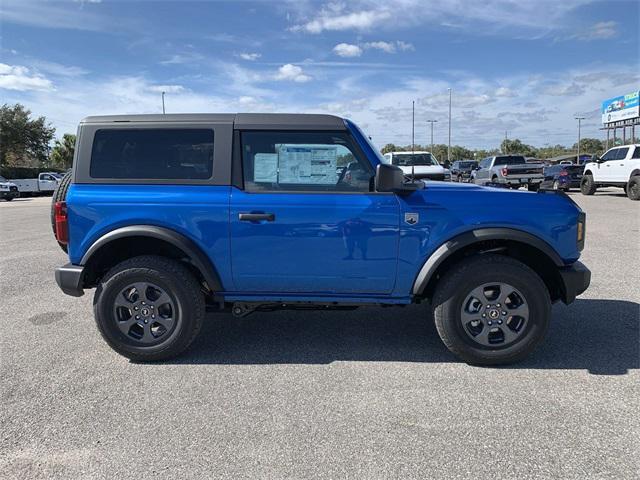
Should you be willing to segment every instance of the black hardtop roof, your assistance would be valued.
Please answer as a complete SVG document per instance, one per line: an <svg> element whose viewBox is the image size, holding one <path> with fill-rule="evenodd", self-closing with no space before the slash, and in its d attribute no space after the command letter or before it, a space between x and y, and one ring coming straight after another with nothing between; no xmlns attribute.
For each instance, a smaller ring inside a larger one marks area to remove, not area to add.
<svg viewBox="0 0 640 480"><path fill-rule="evenodd" d="M145 114L123 115L90 116L83 119L80 124L136 123L229 123L240 129L303 129L346 130L344 119L333 115L315 114L272 113L222 113L218 114Z"/></svg>

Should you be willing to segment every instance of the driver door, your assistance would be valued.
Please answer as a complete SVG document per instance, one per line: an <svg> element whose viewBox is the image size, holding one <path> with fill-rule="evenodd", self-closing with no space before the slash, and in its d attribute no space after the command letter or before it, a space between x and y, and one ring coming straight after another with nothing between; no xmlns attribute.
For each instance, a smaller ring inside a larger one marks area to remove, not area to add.
<svg viewBox="0 0 640 480"><path fill-rule="evenodd" d="M400 205L395 194L374 192L372 187L374 172L372 165L347 132L281 131L246 131L240 133L243 186L231 188L231 252L233 279L236 289L241 292L333 294L389 294L395 285L399 239Z"/></svg>

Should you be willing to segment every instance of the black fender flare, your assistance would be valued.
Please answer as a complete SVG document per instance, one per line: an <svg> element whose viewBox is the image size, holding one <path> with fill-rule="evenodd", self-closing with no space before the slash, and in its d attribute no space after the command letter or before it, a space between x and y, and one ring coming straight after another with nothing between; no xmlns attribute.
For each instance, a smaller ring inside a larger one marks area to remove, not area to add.
<svg viewBox="0 0 640 480"><path fill-rule="evenodd" d="M417 275L413 285L412 294L419 295L423 293L425 288L438 268L450 255L463 248L476 243L489 240L503 240L520 242L531 246L541 251L550 258L557 267L564 267L565 265L558 253L545 241L534 235L520 230L509 228L482 228L465 232L441 244L425 261Z"/></svg>
<svg viewBox="0 0 640 480"><path fill-rule="evenodd" d="M195 242L184 235L167 228L149 225L132 225L113 230L105 234L96 240L88 249L83 256L80 262L82 266L86 265L94 254L104 246L115 240L130 237L149 237L164 241L171 244L182 251L189 256L192 264L201 272L209 287L214 292L218 292L223 290L221 281L218 273L214 266L208 257Z"/></svg>

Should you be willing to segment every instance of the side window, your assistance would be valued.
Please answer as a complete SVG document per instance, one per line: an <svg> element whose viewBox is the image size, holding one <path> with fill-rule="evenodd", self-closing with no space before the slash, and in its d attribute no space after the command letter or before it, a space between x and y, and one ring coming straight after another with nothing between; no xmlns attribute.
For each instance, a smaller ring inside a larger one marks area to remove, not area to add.
<svg viewBox="0 0 640 480"><path fill-rule="evenodd" d="M91 178L136 179L169 179L179 180L200 179L211 179L213 170L214 132L210 129L102 129L95 132L91 156L90 173Z"/></svg>
<svg viewBox="0 0 640 480"><path fill-rule="evenodd" d="M328 192L369 192L374 173L367 159L363 158L350 137L344 132L256 132L250 131L241 133L243 172L245 190L252 192L273 191Z"/></svg>
<svg viewBox="0 0 640 480"><path fill-rule="evenodd" d="M636 146L632 157L634 159L640 159L640 147L638 146Z"/></svg>
<svg viewBox="0 0 640 480"><path fill-rule="evenodd" d="M629 150L629 148L627 147L625 148L619 148L615 157L615 160L621 160L625 159Z"/></svg>
<svg viewBox="0 0 640 480"><path fill-rule="evenodd" d="M601 157L602 162L603 161L607 161L615 159L615 158L617 155L617 150L619 149L612 149L608 151Z"/></svg>

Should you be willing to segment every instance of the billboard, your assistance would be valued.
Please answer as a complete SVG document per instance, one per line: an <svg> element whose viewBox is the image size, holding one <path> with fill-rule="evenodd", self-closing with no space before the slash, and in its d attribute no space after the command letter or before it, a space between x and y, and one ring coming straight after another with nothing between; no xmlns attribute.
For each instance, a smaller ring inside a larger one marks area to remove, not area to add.
<svg viewBox="0 0 640 480"><path fill-rule="evenodd" d="M619 121L632 119L640 116L639 90L622 96L609 99L602 103L602 122L605 124Z"/></svg>

